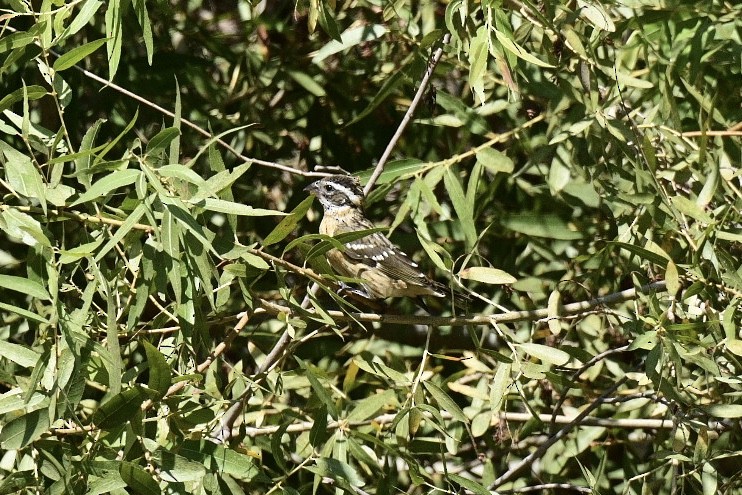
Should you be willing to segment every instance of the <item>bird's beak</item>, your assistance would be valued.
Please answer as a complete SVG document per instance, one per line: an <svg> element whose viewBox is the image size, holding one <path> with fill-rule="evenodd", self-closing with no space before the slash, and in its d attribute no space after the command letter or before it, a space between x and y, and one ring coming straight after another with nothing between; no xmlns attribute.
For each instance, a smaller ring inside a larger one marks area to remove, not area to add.
<svg viewBox="0 0 742 495"><path fill-rule="evenodd" d="M313 194L317 191L318 187L318 181L316 181L306 186L303 190L312 194Z"/></svg>

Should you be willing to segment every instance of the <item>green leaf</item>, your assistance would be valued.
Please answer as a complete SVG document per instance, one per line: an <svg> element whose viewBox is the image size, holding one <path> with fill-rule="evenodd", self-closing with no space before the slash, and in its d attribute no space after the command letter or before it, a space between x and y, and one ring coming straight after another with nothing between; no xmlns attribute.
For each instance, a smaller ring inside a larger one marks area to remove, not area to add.
<svg viewBox="0 0 742 495"><path fill-rule="evenodd" d="M195 441L191 440L187 440L182 442L181 446L177 453L187 459L201 463L209 470L216 473L223 473L244 481L249 481L261 474L260 470L252 459L247 455L233 450L224 446L215 444L207 440Z"/></svg>
<svg viewBox="0 0 742 495"><path fill-rule="evenodd" d="M313 370L313 366L295 356L294 357L305 372L305 375L309 381L312 388L317 398L326 406L329 413L333 419L338 419L338 410L332 397Z"/></svg>
<svg viewBox="0 0 742 495"><path fill-rule="evenodd" d="M122 0L109 0L105 16L105 32L107 44L107 54L109 74L109 80L113 80L117 71L119 65L123 41L124 7L129 2L122 2Z"/></svg>
<svg viewBox="0 0 742 495"><path fill-rule="evenodd" d="M161 491L158 483L150 474L141 467L133 463L126 461L122 461L119 466L119 474L128 487L135 493L142 495L160 495Z"/></svg>
<svg viewBox="0 0 742 495"><path fill-rule="evenodd" d="M75 206L108 194L114 190L132 184L138 180L142 172L138 170L130 169L118 170L102 178L96 182L74 202L69 206Z"/></svg>
<svg viewBox="0 0 742 495"><path fill-rule="evenodd" d="M323 87L312 78L311 76L304 72L293 70L288 71L289 76L297 82L301 86L310 93L317 97L323 97L327 95Z"/></svg>
<svg viewBox="0 0 742 495"><path fill-rule="evenodd" d="M151 67L153 61L154 48L153 43L153 34L145 0L133 0L132 4L139 24L142 30L142 35L147 54L148 63Z"/></svg>
<svg viewBox="0 0 742 495"><path fill-rule="evenodd" d="M156 451L154 456L159 468L159 475L164 481L171 482L176 482L201 481L206 474L206 469L202 463L190 460L161 448Z"/></svg>
<svg viewBox="0 0 742 495"><path fill-rule="evenodd" d="M0 340L0 356L15 363L24 368L33 368L37 363L41 354L25 346L9 342L6 340ZM6 309L1 306L0 309Z"/></svg>
<svg viewBox="0 0 742 495"><path fill-rule="evenodd" d="M6 450L19 450L39 439L43 434L49 430L49 410L45 408L28 413L16 418L5 424L0 432L0 446Z"/></svg>
<svg viewBox="0 0 742 495"><path fill-rule="evenodd" d="M30 158L11 147L4 142L0 141L0 147L6 159L5 164L5 171L6 179L10 185L13 191L25 197L39 201L45 214L47 206L46 199L46 185L41 174Z"/></svg>
<svg viewBox="0 0 742 495"><path fill-rule="evenodd" d="M4 287L7 289L27 294L32 297L44 300L49 300L50 296L44 287L39 283L26 278L6 275L0 275L0 287Z"/></svg>
<svg viewBox="0 0 742 495"><path fill-rule="evenodd" d="M444 182L455 211L460 222L466 241L467 246L470 248L476 244L477 236L473 215L473 206L467 202L461 183L452 168L447 167L444 176Z"/></svg>
<svg viewBox="0 0 742 495"><path fill-rule="evenodd" d="M491 492L482 485L472 480L453 473L449 473L448 478L452 481L460 485L464 489L469 491L477 495L491 495Z"/></svg>
<svg viewBox="0 0 742 495"><path fill-rule="evenodd" d="M514 163L507 155L493 148L485 148L476 152L476 158L479 163L487 169L490 173L495 174L500 172L507 173L512 173L514 169Z"/></svg>
<svg viewBox="0 0 742 495"><path fill-rule="evenodd" d="M426 163L418 159L403 159L391 161L385 166L377 181L377 185L391 183L398 179L408 178L414 175L426 166ZM359 173L358 176L362 183L366 183L370 177L373 171L371 168Z"/></svg>
<svg viewBox="0 0 742 495"><path fill-rule="evenodd" d="M635 254L641 258L656 264L664 268L670 260L666 255L662 255L639 246L627 243L615 241L611 241L610 244L614 245Z"/></svg>
<svg viewBox="0 0 742 495"><path fill-rule="evenodd" d="M146 154L150 155L163 150L171 141L180 135L180 130L174 127L170 127L163 129L154 136L148 143L146 149Z"/></svg>
<svg viewBox="0 0 742 495"><path fill-rule="evenodd" d="M728 419L734 419L742 417L742 404L716 404L705 407L706 413L714 417Z"/></svg>
<svg viewBox="0 0 742 495"><path fill-rule="evenodd" d="M42 317L37 314L16 306L5 303L0 302L0 309L14 313L19 315L31 321L42 324L51 324L50 321Z"/></svg>
<svg viewBox="0 0 742 495"><path fill-rule="evenodd" d="M160 351L154 346L145 340L141 341L147 356L147 360L149 367L149 373L148 388L158 392L160 397L164 396L170 386L172 381L170 365Z"/></svg>
<svg viewBox="0 0 742 495"><path fill-rule="evenodd" d="M577 0L578 9L577 10L579 16L585 19L594 26L605 31L611 32L615 32L616 28L613 22L610 18L608 14L598 2L591 2L589 3L583 0Z"/></svg>
<svg viewBox="0 0 742 495"><path fill-rule="evenodd" d="M527 51L516 43L505 34L495 28L494 32L497 39L502 45L507 50L525 61L544 68L554 68L554 66L542 61Z"/></svg>
<svg viewBox="0 0 742 495"><path fill-rule="evenodd" d="M329 477L337 481L343 481L352 486L360 487L364 486L364 482L355 469L350 465L337 459L321 457L316 460L316 466L310 470L324 477Z"/></svg>
<svg viewBox="0 0 742 495"><path fill-rule="evenodd" d="M143 392L137 387L133 387L122 391L112 397L98 408L93 415L92 419L94 424L99 428L103 430L108 430L123 425L136 418L140 411L140 407L146 398Z"/></svg>
<svg viewBox="0 0 742 495"><path fill-rule="evenodd" d="M579 231L576 227L569 225L556 215L545 213L525 213L521 214L509 214L504 216L501 220L502 226L510 230L531 236L563 240L577 240L583 238L583 232Z"/></svg>
<svg viewBox="0 0 742 495"><path fill-rule="evenodd" d="M425 388L437 402L441 410L448 412L455 419L462 422L467 423L468 421L467 417L461 409L446 392L437 385L429 381L422 381Z"/></svg>
<svg viewBox="0 0 742 495"><path fill-rule="evenodd" d="M79 10L79 12L69 25L66 31L67 38L75 34L88 24L90 20L96 13L98 9L104 2L101 0L85 0Z"/></svg>
<svg viewBox="0 0 742 495"><path fill-rule="evenodd" d="M530 355L542 361L542 362L561 366L569 362L570 358L569 354L559 349L544 345L532 343L526 343L522 344L514 344Z"/></svg>
<svg viewBox="0 0 742 495"><path fill-rule="evenodd" d="M117 230L109 240L98 252L94 257L94 261L98 262L132 230L134 226L141 218L147 210L147 205L144 203L139 203Z"/></svg>
<svg viewBox="0 0 742 495"><path fill-rule="evenodd" d="M386 406L397 404L396 396L393 390L386 390L380 393L373 394L357 401L351 412L346 419L348 421L362 421L375 416Z"/></svg>
<svg viewBox="0 0 742 495"><path fill-rule="evenodd" d="M0 53L11 50L23 47L31 43L33 43L36 38L46 27L46 21L41 21L32 26L28 31L15 32L0 38Z"/></svg>
<svg viewBox="0 0 742 495"><path fill-rule="evenodd" d="M11 106L18 102L23 100L24 96L24 88L20 88L3 97L0 101L0 113L4 112L7 109L11 108ZM47 90L44 87L35 85L25 87L27 101L30 101L39 99L48 94Z"/></svg>
<svg viewBox="0 0 742 495"><path fill-rule="evenodd" d="M489 55L489 31L487 26L480 26L477 30L476 34L471 40L468 57L469 61L469 74L468 79L469 85L479 103L483 104L486 99L484 91L484 76L486 72Z"/></svg>
<svg viewBox="0 0 742 495"><path fill-rule="evenodd" d="M63 71L74 66L83 59L105 44L108 40L104 38L89 42L77 47L62 55L54 62L53 67L54 71Z"/></svg>
<svg viewBox="0 0 742 495"><path fill-rule="evenodd" d="M205 198L197 202L189 201L187 202L193 205L207 210L229 214L248 216L282 216L287 214L276 210L257 208L247 205L230 201L212 198Z"/></svg>
<svg viewBox="0 0 742 495"><path fill-rule="evenodd" d="M319 11L319 15L318 19L320 24L326 33L336 42L342 42L342 38L336 22L332 14L332 7L328 5L327 0L318 0ZM334 7L335 3L333 0L332 4Z"/></svg>
<svg viewBox="0 0 742 495"><path fill-rule="evenodd" d="M51 243L45 234L39 222L28 214L19 211L14 208L10 208L0 212L0 227L12 238L18 239L25 244L31 246L41 245L50 249Z"/></svg>
<svg viewBox="0 0 742 495"><path fill-rule="evenodd" d="M305 216L314 199L314 196L308 196L287 215L279 223L265 238L261 244L266 247L279 242L286 238L291 233L295 230L298 224Z"/></svg>
<svg viewBox="0 0 742 495"><path fill-rule="evenodd" d="M332 40L319 50L312 56L312 62L318 64L333 54L346 50L354 46L364 42L372 41L381 37L387 33L387 28L379 24L372 25L362 25L351 28L347 30L339 37Z"/></svg>
<svg viewBox="0 0 742 495"><path fill-rule="evenodd" d="M516 278L504 271L496 268L486 267L470 267L460 271L458 275L462 278L476 281L488 284L512 284L518 281Z"/></svg>

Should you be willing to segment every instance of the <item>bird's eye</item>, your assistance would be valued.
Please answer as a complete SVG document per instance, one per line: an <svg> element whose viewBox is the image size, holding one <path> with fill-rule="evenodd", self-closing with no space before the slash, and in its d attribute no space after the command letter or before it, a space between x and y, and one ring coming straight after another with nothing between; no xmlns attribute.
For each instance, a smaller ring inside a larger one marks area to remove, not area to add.
<svg viewBox="0 0 742 495"><path fill-rule="evenodd" d="M323 187L324 191L326 192L330 192L334 189L333 188L330 184L325 184Z"/></svg>

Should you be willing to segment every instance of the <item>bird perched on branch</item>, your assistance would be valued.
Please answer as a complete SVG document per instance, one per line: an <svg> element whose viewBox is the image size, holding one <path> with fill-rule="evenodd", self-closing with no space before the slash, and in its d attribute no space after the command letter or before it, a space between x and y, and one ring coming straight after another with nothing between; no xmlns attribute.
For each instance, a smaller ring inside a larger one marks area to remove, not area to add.
<svg viewBox="0 0 742 495"><path fill-rule="evenodd" d="M399 296L415 297L420 296L444 297L450 294L449 290L443 285L428 278L413 261L383 234L376 232L346 243L343 250L333 249L327 252L326 256L331 267L340 275L361 280L362 291L355 291L370 299L380 299ZM317 180L304 189L317 197L324 208L324 215L319 228L321 234L332 236L344 233L373 229L373 225L365 216L363 209L364 194L356 177L341 175L334 175ZM457 294L457 298L463 297Z"/></svg>

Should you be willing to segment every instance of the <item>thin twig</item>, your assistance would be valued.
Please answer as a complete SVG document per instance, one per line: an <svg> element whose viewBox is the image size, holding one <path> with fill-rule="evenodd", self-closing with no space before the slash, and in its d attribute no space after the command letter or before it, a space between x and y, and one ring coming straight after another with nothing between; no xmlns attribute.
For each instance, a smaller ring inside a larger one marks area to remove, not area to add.
<svg viewBox="0 0 742 495"><path fill-rule="evenodd" d="M431 58L415 95L396 131L387 146L364 188L364 194L368 195L381 174L388 159L406 127L411 120L414 113L428 86L429 80L442 56L445 47L449 42L451 37L450 33L446 33L443 38L440 46L436 49Z"/></svg>

